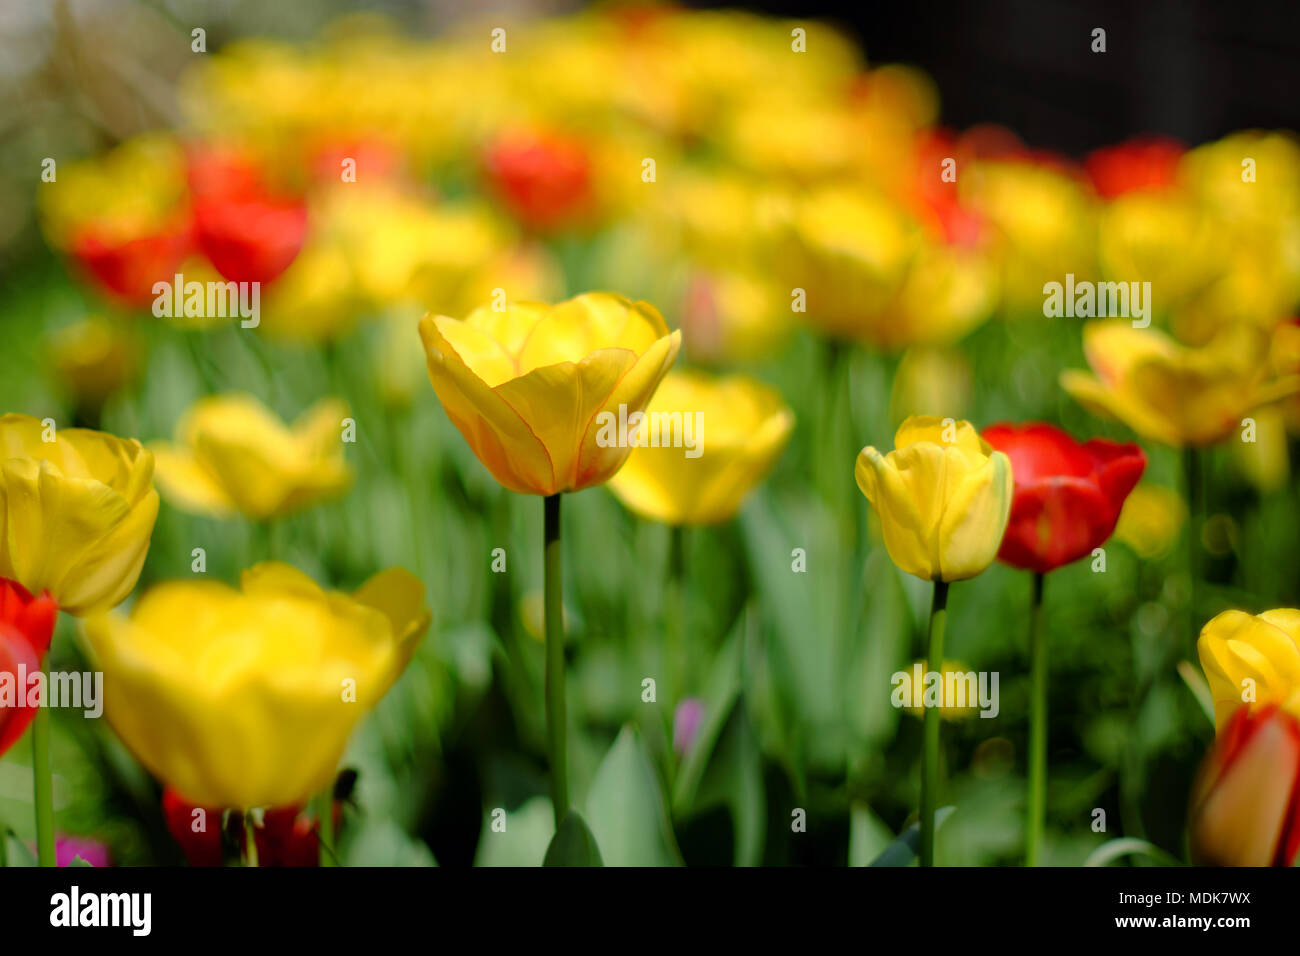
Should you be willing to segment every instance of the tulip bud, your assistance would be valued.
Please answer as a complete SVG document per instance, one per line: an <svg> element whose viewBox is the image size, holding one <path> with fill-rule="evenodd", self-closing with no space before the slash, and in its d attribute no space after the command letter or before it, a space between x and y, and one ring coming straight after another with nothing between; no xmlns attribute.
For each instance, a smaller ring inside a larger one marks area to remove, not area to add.
<svg viewBox="0 0 1300 956"><path fill-rule="evenodd" d="M61 867L69 867L78 858L93 867L108 867L112 865L111 856L108 845L92 838L61 836L56 840L56 866Z"/></svg>
<svg viewBox="0 0 1300 956"><path fill-rule="evenodd" d="M1272 706L1259 709L1239 708L1219 734L1194 784L1190 822L1190 839L1194 859L1201 864L1233 866L1285 866L1295 864L1300 846L1300 722L1282 709Z"/></svg>
<svg viewBox="0 0 1300 956"><path fill-rule="evenodd" d="M1009 519L1013 488L1012 467L1006 455L993 449L968 422L915 416L904 421L895 435L895 450L883 456L873 447L863 448L856 463L857 484L879 514L887 551L901 569L923 579L949 582L973 577L988 567L996 555Z"/></svg>
<svg viewBox="0 0 1300 956"><path fill-rule="evenodd" d="M678 705L674 713L673 732L673 747L678 754L684 756L692 749L704 719L705 711L703 702L696 698L685 698Z"/></svg>

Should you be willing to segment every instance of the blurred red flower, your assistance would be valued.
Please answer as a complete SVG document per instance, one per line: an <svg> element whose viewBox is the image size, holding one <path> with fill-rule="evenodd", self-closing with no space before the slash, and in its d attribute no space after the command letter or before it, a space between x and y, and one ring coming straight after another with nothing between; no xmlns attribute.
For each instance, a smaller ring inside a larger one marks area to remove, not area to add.
<svg viewBox="0 0 1300 956"><path fill-rule="evenodd" d="M188 224L161 233L122 240L107 238L99 226L91 223L78 230L71 240L71 254L107 292L129 305L142 306L150 304L154 298L153 285L160 281L171 282L178 267L193 248L193 234Z"/></svg>
<svg viewBox="0 0 1300 956"><path fill-rule="evenodd" d="M300 198L274 193L258 169L249 159L229 150L191 149L188 170L197 245L220 275L229 281L269 283L278 277L296 258L305 240L308 226L307 206Z"/></svg>
<svg viewBox="0 0 1300 956"><path fill-rule="evenodd" d="M520 222L534 229L548 230L572 224L584 218L590 210L592 194L590 161L585 145L553 133L535 133L519 131L502 136L489 146L485 159L485 170L491 187Z"/></svg>
<svg viewBox="0 0 1300 956"><path fill-rule="evenodd" d="M35 598L17 582L0 579L0 675L10 675L0 681L12 688L12 698L0 689L0 755L4 754L23 734L36 715L36 708L27 706L27 685L20 675L30 675L40 670L43 657L49 647L58 610L55 602L47 593Z"/></svg>
<svg viewBox="0 0 1300 956"><path fill-rule="evenodd" d="M1023 425L999 424L987 428L982 436L995 448L1009 455L1015 491L1008 525L998 557L1014 567L1045 573L1083 557L1107 540L1114 529L1125 499L1142 475L1147 459L1137 444L1121 444L1098 438L1081 444L1056 427L1036 422Z"/></svg>
<svg viewBox="0 0 1300 956"><path fill-rule="evenodd" d="M1172 139L1144 136L1113 146L1098 149L1089 154L1085 161L1085 169L1099 195L1108 200L1139 189L1162 188L1175 183L1178 164L1185 151L1185 146Z"/></svg>

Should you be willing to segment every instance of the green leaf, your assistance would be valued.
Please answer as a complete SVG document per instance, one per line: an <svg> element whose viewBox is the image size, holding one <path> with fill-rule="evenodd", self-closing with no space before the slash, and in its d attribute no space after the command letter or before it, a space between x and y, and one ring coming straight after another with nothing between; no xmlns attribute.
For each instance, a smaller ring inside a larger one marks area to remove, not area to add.
<svg viewBox="0 0 1300 956"><path fill-rule="evenodd" d="M850 811L850 828L848 858L848 866L859 867L867 866L884 851L892 839L892 832L865 802L853 802Z"/></svg>
<svg viewBox="0 0 1300 956"><path fill-rule="evenodd" d="M698 788L739 693L741 684L740 653L742 648L743 626L747 611L717 656L709 680L702 697L704 708L703 720L692 745L684 759L673 786L672 803L674 815L684 816L691 812Z"/></svg>
<svg viewBox="0 0 1300 956"><path fill-rule="evenodd" d="M746 710L744 696L739 696L732 704L716 746L691 802L692 813L698 813L715 806L726 806L732 816L735 864L739 866L755 866L761 862L766 827L766 801L759 744Z"/></svg>
<svg viewBox="0 0 1300 956"><path fill-rule="evenodd" d="M74 858L66 865L69 867L92 867L94 866L79 855L74 855Z"/></svg>
<svg viewBox="0 0 1300 956"><path fill-rule="evenodd" d="M571 809L562 821L546 852L543 865L548 867L571 866L604 866L601 855L594 837L577 811Z"/></svg>
<svg viewBox="0 0 1300 956"><path fill-rule="evenodd" d="M493 815L490 811L485 817L473 865L483 867L497 866L532 867L541 865L555 831L551 803L548 797L538 795L531 798L516 808L508 811L505 816L503 831L493 830Z"/></svg>
<svg viewBox="0 0 1300 956"><path fill-rule="evenodd" d="M1201 672L1190 662L1186 660L1180 660L1177 665L1177 671L1184 682L1193 695L1212 727L1215 725L1215 718L1213 698L1207 682Z"/></svg>
<svg viewBox="0 0 1300 956"><path fill-rule="evenodd" d="M366 822L358 832L349 839L343 856L348 867L371 866L433 867L437 865L432 853L423 841L411 836L392 820L371 820Z"/></svg>
<svg viewBox="0 0 1300 956"><path fill-rule="evenodd" d="M0 838L6 841L7 852L5 863L7 867L38 867L38 860L31 850L18 836L11 828L0 828Z"/></svg>
<svg viewBox="0 0 1300 956"><path fill-rule="evenodd" d="M910 865L917 857L920 838L920 826L919 821L909 826L874 860L869 865L875 867L900 867ZM935 811L935 829L936 835L943 823L956 808L952 806L946 806Z"/></svg>
<svg viewBox="0 0 1300 956"><path fill-rule="evenodd" d="M587 810L591 828L602 850L606 866L677 866L682 862L665 810L659 781L640 735L631 725L623 728L597 770L587 798Z"/></svg>
<svg viewBox="0 0 1300 956"><path fill-rule="evenodd" d="M1135 838L1117 838L1106 842L1095 849L1084 862L1085 867L1103 867L1118 859L1128 855L1138 855L1145 856L1162 865L1171 866L1180 866L1184 864L1164 850L1146 841Z"/></svg>

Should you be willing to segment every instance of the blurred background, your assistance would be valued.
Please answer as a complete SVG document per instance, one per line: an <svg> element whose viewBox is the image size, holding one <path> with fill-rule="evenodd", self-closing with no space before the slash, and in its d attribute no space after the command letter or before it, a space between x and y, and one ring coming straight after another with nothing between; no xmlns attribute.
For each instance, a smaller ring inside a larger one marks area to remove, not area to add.
<svg viewBox="0 0 1300 956"><path fill-rule="evenodd" d="M811 8L547 4L86 2L17 2L0 9L0 406L150 441L171 440L182 412L205 394L249 392L289 422L327 395L345 399L358 424L350 492L269 524L186 512L165 498L141 585L189 574L192 547L206 547L209 573L233 582L242 566L272 555L344 590L395 563L424 579L436 622L408 673L356 734L343 765L359 774L341 839L349 864L538 864L551 834L543 745L540 504L500 489L447 420L428 383L414 322L427 310L461 316L499 289L550 301L593 288L649 299L685 337L682 365L749 374L781 390L798 421L789 447L734 521L675 534L597 488L565 501L573 782L597 837L634 863L863 865L915 817L921 721L889 706L889 675L918 659L930 590L892 565L851 469L863 444L887 448L906 414L1057 422L1078 437L1135 438L1127 426L1093 417L1057 387L1061 370L1085 367L1080 320L1042 318L1042 284L1065 275L1155 282L1156 326L1199 348L1227 324L1252 328L1261 370L1295 359L1274 341L1300 301L1300 161L1288 130L1300 128L1300 16L1294 4L988 2ZM1142 440L1151 462L1099 575L1082 561L1050 576L1046 612L1052 648L1048 863L1078 865L1110 838L1136 835L1182 859L1188 787L1213 733L1180 666L1201 623L1219 609L1296 605L1296 408L1282 408L1260 446L1209 448L1196 539L1206 582L1193 589L1185 562L1189 507L1179 451ZM1016 864L1023 853L1028 575L1000 566L952 592L948 655L963 667L1001 673L1001 714L946 723L943 864ZM119 864L182 862L162 816L160 789L102 723L55 714L56 805L60 832L102 841ZM261 329L157 319L140 291L178 268L238 279L286 245L289 261L265 272ZM258 178L257 207L306 209L302 234L234 205L236 225L198 222L243 255L196 264L175 220L235 175ZM0 759L0 818L30 828L28 747ZM1270 163L1249 208L1215 188L1247 148ZM686 648L668 648L673 574L683 581ZM53 666L84 665L75 625L61 622ZM957 157L959 182L938 182L940 158ZM806 29L807 53L791 61L791 29ZM641 701L644 676L660 677L658 703ZM490 833L494 807L511 814L508 834ZM793 288L809 290L808 314L791 313ZM508 550L509 573L491 573L494 547ZM504 57L488 49L496 26L508 31ZM792 549L807 552L808 573L791 574ZM338 181L344 159L356 159L357 182ZM1090 52L1093 28L1106 29L1106 53ZM1096 153L1141 135L1137 152ZM657 180L644 182L642 158L656 158ZM791 831L794 810L806 810L807 832Z"/></svg>

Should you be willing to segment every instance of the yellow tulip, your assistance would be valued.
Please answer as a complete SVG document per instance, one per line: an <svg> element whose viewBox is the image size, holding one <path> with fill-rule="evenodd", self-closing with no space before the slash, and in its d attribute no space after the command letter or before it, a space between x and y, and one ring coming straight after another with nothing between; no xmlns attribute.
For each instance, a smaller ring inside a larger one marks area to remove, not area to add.
<svg viewBox="0 0 1300 956"><path fill-rule="evenodd" d="M693 415L701 428L693 435L699 454L692 457L684 447L638 445L608 486L628 508L645 518L673 524L699 524L723 522L733 517L752 488L767 474L784 448L794 426L794 415L777 391L746 376L714 378L698 372L673 372L666 376L647 409L647 416L679 416L684 423Z"/></svg>
<svg viewBox="0 0 1300 956"><path fill-rule="evenodd" d="M962 177L962 200L989 224L994 233L995 255L999 263L1003 313L1042 316L1044 276L1062 279L1066 274L1091 275L1095 258L1096 230L1094 204L1086 188L1072 178L1046 166L997 160L975 162Z"/></svg>
<svg viewBox="0 0 1300 956"><path fill-rule="evenodd" d="M1199 296L1223 274L1226 252L1221 225L1195 204L1185 192L1178 190L1140 190L1120 196L1103 208L1098 228L1100 265L1108 277L1130 281L1147 281L1158 291L1162 310L1175 308L1188 297Z"/></svg>
<svg viewBox="0 0 1300 956"><path fill-rule="evenodd" d="M1300 610L1283 608L1254 615L1238 610L1223 611L1204 626L1198 641L1198 652L1214 701L1216 725L1221 730L1235 711L1244 704L1275 703L1300 718L1300 616Z"/></svg>
<svg viewBox="0 0 1300 956"><path fill-rule="evenodd" d="M1208 445L1220 441L1242 426L1242 419L1255 409L1300 391L1300 375L1272 378L1266 358L1267 336L1256 328L1239 324L1221 330L1208 345L1190 349L1154 328L1134 328L1127 319L1092 322L1084 327L1084 352L1096 376L1070 369L1061 374L1061 386L1091 412L1120 419L1141 436L1176 447Z"/></svg>
<svg viewBox="0 0 1300 956"><path fill-rule="evenodd" d="M329 785L352 729L399 678L431 620L420 581L397 567L377 574L352 595L325 591L307 576L287 565L267 562L244 572L240 590L214 581L168 581L145 593L129 615L99 614L86 621L86 634L105 678L105 715L122 740L151 772L201 806L244 809L300 804Z"/></svg>
<svg viewBox="0 0 1300 956"><path fill-rule="evenodd" d="M134 587L146 555L158 510L158 493L153 489L154 457L136 441L84 429L58 429L28 415L8 414L0 418L0 578L13 579L35 595L48 590L64 611L79 616L120 603Z"/></svg>
<svg viewBox="0 0 1300 956"><path fill-rule="evenodd" d="M992 449L969 422L925 416L906 419L895 434L895 450L883 456L873 447L865 447L858 456L855 472L859 487L878 513L888 554L900 568L922 579L949 582L974 577L995 559L1009 518L1013 483L1010 461L1004 453Z"/></svg>
<svg viewBox="0 0 1300 956"><path fill-rule="evenodd" d="M578 490L605 482L626 461L630 446L600 441L597 419L642 411L680 349L680 332L670 332L655 307L608 293L588 293L552 306L531 302L513 303L501 312L482 306L463 320L426 315L419 323L431 382L446 412L480 460L500 483L512 491L542 495Z"/></svg>
<svg viewBox="0 0 1300 956"><path fill-rule="evenodd" d="M156 442L150 445L157 459L157 479L164 496L174 506L191 513L225 517L237 512L255 520L264 520L290 513L343 493L351 485L352 473L343 456L342 436L348 406L339 399L323 399L288 427L253 397L236 393L200 399L185 413L177 427L175 443Z"/></svg>
<svg viewBox="0 0 1300 956"><path fill-rule="evenodd" d="M948 344L962 337L990 314L995 299L994 270L978 253L930 241L905 211L882 196L838 186L816 190L798 204L786 249L780 250L779 269L792 286L806 290L806 319L824 333L836 339L866 342L882 349L897 350L913 344Z"/></svg>

